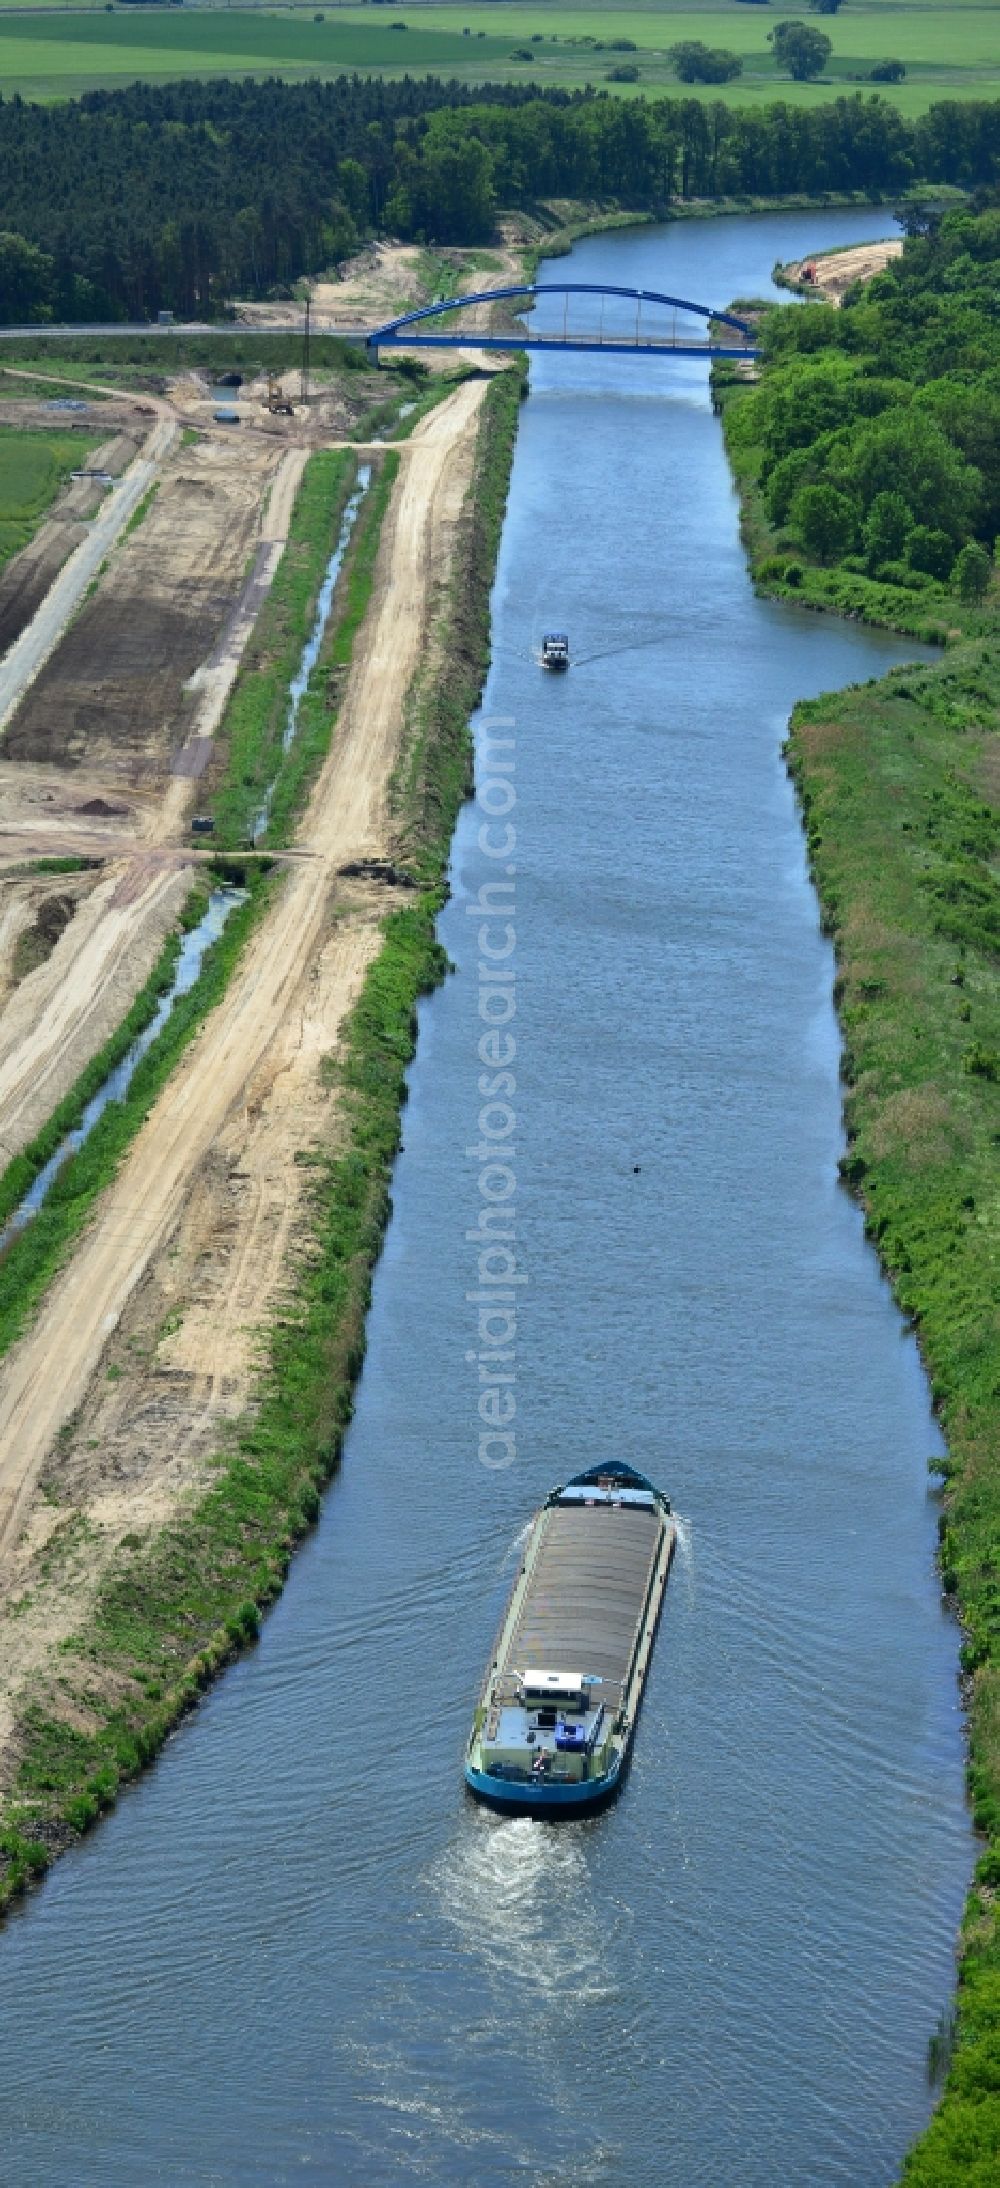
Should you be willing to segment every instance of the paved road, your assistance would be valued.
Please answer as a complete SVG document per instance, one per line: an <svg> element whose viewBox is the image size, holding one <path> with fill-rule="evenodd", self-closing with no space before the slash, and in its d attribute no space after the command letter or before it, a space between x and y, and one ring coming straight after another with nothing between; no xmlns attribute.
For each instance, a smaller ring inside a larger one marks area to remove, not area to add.
<svg viewBox="0 0 1000 2188"><path fill-rule="evenodd" d="M303 333L303 323L269 322L256 321L249 323L228 322L180 322L163 325L145 322L70 324L63 323L0 327L0 340L63 340L68 338L127 337L221 336L242 337L255 334L280 335L295 335ZM364 326L332 323L313 318L310 327L311 336L328 335L346 341L358 342L366 340L372 330Z"/></svg>

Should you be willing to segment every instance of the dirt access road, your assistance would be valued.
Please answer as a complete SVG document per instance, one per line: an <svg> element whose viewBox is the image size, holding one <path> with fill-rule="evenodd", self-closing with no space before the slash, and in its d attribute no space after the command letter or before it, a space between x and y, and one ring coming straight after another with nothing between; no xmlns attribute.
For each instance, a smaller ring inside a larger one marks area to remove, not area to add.
<svg viewBox="0 0 1000 2188"><path fill-rule="evenodd" d="M333 747L317 784L299 840L314 854L290 873L224 998L165 1089L65 1271L51 1290L33 1329L8 1357L0 1387L0 1551L10 1553L23 1527L38 1479L62 1426L84 1401L102 1353L154 1256L175 1230L204 1163L290 1019L297 1023L308 1013L312 964L329 927L331 897L338 869L353 858L389 852L389 784L400 743L406 695L417 668L442 569L442 545L456 524L471 470L484 381L466 383L428 417L403 450L399 480L383 532L373 601L355 651ZM359 926L356 947L342 949L324 1006L323 1043L331 1047L372 952L372 927Z"/></svg>

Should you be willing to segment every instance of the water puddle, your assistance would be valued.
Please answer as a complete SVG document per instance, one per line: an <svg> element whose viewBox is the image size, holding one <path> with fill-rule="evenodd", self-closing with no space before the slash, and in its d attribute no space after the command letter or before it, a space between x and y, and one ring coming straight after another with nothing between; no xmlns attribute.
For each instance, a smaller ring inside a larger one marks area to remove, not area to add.
<svg viewBox="0 0 1000 2188"><path fill-rule="evenodd" d="M83 1146L109 1103L124 1100L138 1066L169 1019L176 1002L193 987L201 971L206 952L220 936L235 905L245 901L246 891L224 887L213 891L201 921L183 936L171 984L160 1000L148 1026L138 1036L86 1106L78 1126L68 1133L39 1173L0 1235L0 1252L4 1251L42 1207L63 1164Z"/></svg>
<svg viewBox="0 0 1000 2188"><path fill-rule="evenodd" d="M300 707L317 661L329 618L333 595L360 506L371 480L371 465L363 464L358 466L357 483L344 509L339 535L327 566L317 603L312 630L303 650L298 670L289 687L289 703L282 738L282 758L287 756L297 733ZM255 846L267 829L280 769L279 765L268 786L251 828L251 840Z"/></svg>

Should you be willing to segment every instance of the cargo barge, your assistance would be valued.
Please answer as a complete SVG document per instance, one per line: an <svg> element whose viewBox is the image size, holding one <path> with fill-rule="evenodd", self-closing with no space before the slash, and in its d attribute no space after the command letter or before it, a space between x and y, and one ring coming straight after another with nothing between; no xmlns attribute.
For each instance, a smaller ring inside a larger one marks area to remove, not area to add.
<svg viewBox="0 0 1000 2188"><path fill-rule="evenodd" d="M621 1790L677 1536L667 1498L640 1473L617 1461L578 1475L552 1492L533 1522L474 1719L465 1762L466 1783L480 1800L505 1812L546 1817L577 1816L602 1808Z"/></svg>

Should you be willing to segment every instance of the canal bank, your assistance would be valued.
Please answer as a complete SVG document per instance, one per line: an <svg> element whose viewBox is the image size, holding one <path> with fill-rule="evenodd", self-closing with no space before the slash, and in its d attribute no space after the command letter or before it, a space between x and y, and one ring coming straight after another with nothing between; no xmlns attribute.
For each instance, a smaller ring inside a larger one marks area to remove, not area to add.
<svg viewBox="0 0 1000 2188"><path fill-rule="evenodd" d="M944 221L932 246L909 243L893 277L844 310L778 318L780 356L763 366L759 391L714 379L741 497L743 531L756 584L770 595L798 597L950 642L935 662L795 708L786 752L801 803L815 883L836 954L848 1149L841 1163L901 1307L915 1328L948 1450L929 1462L939 1489L940 1578L963 1629L961 1661L969 1724L968 1788L974 1821L983 1843L963 1924L957 2005L935 2050L948 2079L933 2124L907 2161L906 2182L991 2181L1000 2166L1000 2115L994 2095L1000 2054L1000 1933L995 1898L1000 1852L1000 1728L995 1703L1000 1634L997 1615L996 1550L1000 1534L1000 1386L997 1381L996 1272L1000 1239L995 1183L1000 1101L1000 900L996 889L999 677L995 660L1000 598L983 545L945 546L932 575L879 552L851 557L849 539L819 567L798 533L778 524L783 497L771 427L780 415L792 358L801 360L794 398L794 465L815 462L815 401L829 366L846 357L871 401L873 345L888 335L900 376L877 431L890 434L961 383L971 352L986 384L991 307L981 308L982 261L998 255L988 219ZM906 329L950 308L963 332L928 359L913 353ZM979 439L970 518L991 546L989 447ZM865 247L814 261L819 282L866 255ZM955 438L942 441L944 461L954 460ZM941 261L950 253L956 273L945 281Z"/></svg>
<svg viewBox="0 0 1000 2188"><path fill-rule="evenodd" d="M925 1460L936 1438L919 1364L836 1175L842 1140L832 976L779 745L793 699L875 673L909 650L880 633L840 628L752 598L739 545L734 502L701 368L544 362L523 417L494 601L493 666L480 725L482 803L461 816L440 939L459 972L426 1004L357 1404L340 1474L262 1639L175 1737L168 1759L12 1922L0 1953L0 1993L33 2041L9 2057L0 2117L21 2179L55 2184L70 2166L101 2182L318 2179L659 2184L888 2183L929 2107L923 2056L952 1984L952 1941L968 1870L953 1629L939 1607ZM508 1553L551 1483L609 1449L656 1476L686 1522L626 1797L612 1816L564 1835L477 1817L462 1800L459 1761L476 1679L511 1578ZM479 893L497 879L515 885L516 1241L529 1281L519 1294L512 1463L480 1464L478 1257L481 1111ZM716 223L583 245L581 275L726 296L763 285L773 261L821 240L809 223ZM540 680L533 642L554 619L569 627L576 666L560 683ZM396 1766L420 1676L419 1768ZM515 827L506 874L479 836Z"/></svg>
<svg viewBox="0 0 1000 2188"><path fill-rule="evenodd" d="M373 551L356 559L331 671L340 704L337 741L303 827L307 856L274 882L255 931L188 1068L165 1091L133 1153L7 1374L2 1394L5 1514L13 1530L40 1465L49 1469L17 1552L0 1691L0 1897L10 1898L110 1804L225 1660L250 1637L282 1582L292 1544L311 1522L337 1451L363 1349L364 1303L386 1210L385 1175L398 1136L401 1062L411 1050L414 997L441 971L432 929L447 841L440 814L457 806L467 769L467 712L484 674L488 591L520 391L516 374L490 388L470 384L412 446L362 638L367 664L340 692L341 640L373 590ZM417 864L408 878L377 856L371 880L346 853L365 846L366 799L381 804L373 850L388 853L405 834ZM418 661L433 667L421 684L421 720L402 735L404 706ZM212 1220L222 1241L223 1299L212 1280ZM280 1220L273 1240L258 1213L268 1191ZM249 1357L240 1323L251 1319L259 1350ZM406 782L393 794L391 767L406 758ZM244 1186L242 1231L229 1180ZM329 741L331 688L318 710ZM158 1254L154 1226L174 1218ZM191 1318L194 1375L183 1357ZM251 1074L264 1044L263 1084ZM94 1377L88 1347L103 1356Z"/></svg>

